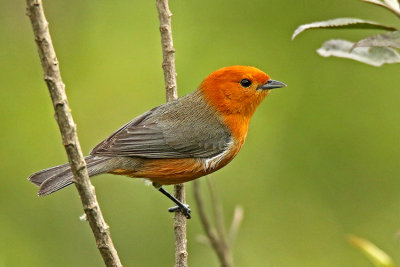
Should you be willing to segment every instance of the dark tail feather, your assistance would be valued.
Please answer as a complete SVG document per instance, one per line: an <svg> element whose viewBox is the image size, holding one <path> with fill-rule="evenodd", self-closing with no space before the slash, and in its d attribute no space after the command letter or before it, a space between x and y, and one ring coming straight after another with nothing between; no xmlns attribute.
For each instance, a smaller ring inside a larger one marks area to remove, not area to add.
<svg viewBox="0 0 400 267"><path fill-rule="evenodd" d="M66 170L68 170L70 169L69 164L68 162L67 164L65 164L42 170L38 172L31 175L28 179L31 182L38 186L40 186L44 181L50 177L60 173Z"/></svg>
<svg viewBox="0 0 400 267"><path fill-rule="evenodd" d="M40 187L39 188L38 196L44 196L50 194L72 184L73 175L70 168L69 164L62 165L40 171L30 176L28 180ZM86 160L88 171L90 177L103 173L110 171L110 167L106 164L102 164L106 162L111 158L89 156L84 158Z"/></svg>

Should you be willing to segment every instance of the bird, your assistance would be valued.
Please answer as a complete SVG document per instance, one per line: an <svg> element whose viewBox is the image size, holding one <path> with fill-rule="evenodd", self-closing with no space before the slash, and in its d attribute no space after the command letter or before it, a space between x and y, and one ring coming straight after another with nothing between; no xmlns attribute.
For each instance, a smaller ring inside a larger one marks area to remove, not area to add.
<svg viewBox="0 0 400 267"><path fill-rule="evenodd" d="M169 211L181 211L187 218L191 217L191 210L187 204L182 203L166 191L162 186L187 182L216 171L228 164L238 153L246 139L251 118L259 105L272 89L281 88L287 86L282 82L272 79L267 74L255 67L235 65L219 69L212 73L203 81L195 91L184 96L156 107L138 116L123 126L93 148L85 159L90 177L105 173L126 176L134 178L144 178L152 182L154 187L178 205ZM42 170L31 175L28 180L39 187L38 195L43 197L73 184L73 175L69 163Z"/></svg>

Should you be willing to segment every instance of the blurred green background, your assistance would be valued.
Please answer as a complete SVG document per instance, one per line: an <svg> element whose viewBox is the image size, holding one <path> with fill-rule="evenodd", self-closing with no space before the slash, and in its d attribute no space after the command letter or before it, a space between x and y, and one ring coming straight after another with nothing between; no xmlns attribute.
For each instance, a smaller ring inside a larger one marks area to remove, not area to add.
<svg viewBox="0 0 400 267"><path fill-rule="evenodd" d="M270 74L272 78L285 82L289 87L272 92L256 113L252 121L246 143L235 160L225 168L212 175L224 205L225 217L230 220L234 205L244 205L245 217L234 248L236 266L371 266L362 254L346 242L346 234L352 233L369 239L388 253L400 264L400 242L395 235L400 228L400 146L399 65L387 65L377 68L349 60L319 57L315 51L327 38L341 37L354 41L380 31L345 30L326 30L307 32L292 42L290 36L298 24L338 17L359 17L399 26L398 19L383 9L354 0L350 0L190 1L172 0L173 29L180 96L190 92L211 72L224 66L239 64L256 66ZM25 14L24 1L0 1L0 120L1 126L0 137L0 266L102 266L102 261L87 223L79 221L79 216L83 213L76 190L72 187L41 199L36 196L37 188L26 180L31 173L67 161L45 83L29 21ZM44 3L74 118L78 125L80 141L85 153L120 126L141 113L165 101L157 14L154 1L70 1L52 0ZM99 200L124 266L172 266L174 257L172 217L166 210L171 205L170 201L140 180L108 175L93 179ZM194 211L193 219L188 222L189 266L218 266L217 258L210 248L196 241L196 236L202 232L192 193L192 184L188 183L188 201Z"/></svg>

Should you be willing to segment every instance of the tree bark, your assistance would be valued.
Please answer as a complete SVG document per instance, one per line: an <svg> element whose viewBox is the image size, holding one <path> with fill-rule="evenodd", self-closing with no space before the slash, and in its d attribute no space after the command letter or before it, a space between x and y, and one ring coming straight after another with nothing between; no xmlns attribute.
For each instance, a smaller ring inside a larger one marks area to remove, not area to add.
<svg viewBox="0 0 400 267"><path fill-rule="evenodd" d="M161 42L162 46L163 60L162 67L163 67L167 102L178 98L177 89L176 74L173 41L172 37L171 18L172 14L169 9L168 0L156 0L156 4L158 12L160 23ZM187 249L186 226L186 217L180 212L175 212L174 224L175 242L175 267L186 267L188 254ZM185 203L185 192L183 184L174 185L174 191L175 197L183 203Z"/></svg>
<svg viewBox="0 0 400 267"><path fill-rule="evenodd" d="M41 0L26 0L27 8L27 13L31 22L44 74L44 78L51 96L55 112L55 118L59 126L63 142L74 177L73 180L79 193L85 213L90 225L96 240L96 244L102 256L106 266L122 266L116 250L114 246L110 235L109 228L104 219L98 203L96 197L94 188L90 182L85 162L77 135L76 126L73 120L65 91L65 86L62 80L58 62L50 34L47 20L46 20Z"/></svg>

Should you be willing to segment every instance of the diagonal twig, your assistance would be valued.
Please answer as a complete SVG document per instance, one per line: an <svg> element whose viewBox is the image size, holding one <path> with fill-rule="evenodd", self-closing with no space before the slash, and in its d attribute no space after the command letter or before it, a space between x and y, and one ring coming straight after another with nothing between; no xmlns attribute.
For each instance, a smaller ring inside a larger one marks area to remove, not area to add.
<svg viewBox="0 0 400 267"><path fill-rule="evenodd" d="M234 210L234 213L231 225L229 232L229 236L228 245L231 249L236 239L236 237L242 222L243 221L244 211L243 207L239 205L237 205Z"/></svg>
<svg viewBox="0 0 400 267"><path fill-rule="evenodd" d="M173 45L171 22L171 18L172 14L169 9L168 0L156 0L156 4L160 23L160 28L163 59L162 68L163 66L167 102L178 98L177 89L175 63L175 59L174 55L175 51ZM188 255L187 250L186 225L186 218L182 212L175 212L174 224L175 242L175 267L187 267L187 259ZM185 192L183 184L174 185L174 191L175 197L183 203L185 203Z"/></svg>
<svg viewBox="0 0 400 267"><path fill-rule="evenodd" d="M195 180L193 183L194 195L197 207L197 211L198 211L201 222L206 235L209 240L212 247L216 253L220 262L222 267L229 267L233 266L233 261L230 248L225 244L228 244L227 240L221 240L221 236L218 236L215 229L211 226L210 222L207 217L207 214L204 207L204 202L201 195L199 181Z"/></svg>
<svg viewBox="0 0 400 267"><path fill-rule="evenodd" d="M213 179L209 178L211 177L207 175L206 180L210 194L212 203L212 209L213 209L216 228L217 233L219 237L219 242L220 242L222 246L227 247L228 245L227 241L227 237L224 220L222 203L221 202L216 191L216 188Z"/></svg>
<svg viewBox="0 0 400 267"><path fill-rule="evenodd" d="M26 0L27 8L27 13L31 22L44 74L44 78L51 96L55 112L55 116L62 136L63 144L67 153L73 175L73 179L80 196L84 210L96 240L96 244L102 256L106 266L122 266L116 250L114 246L110 235L109 228L103 217L96 197L94 188L90 182L85 162L77 135L76 126L73 120L65 91L65 86L62 80L58 62L50 34L47 20L46 20L41 0Z"/></svg>

